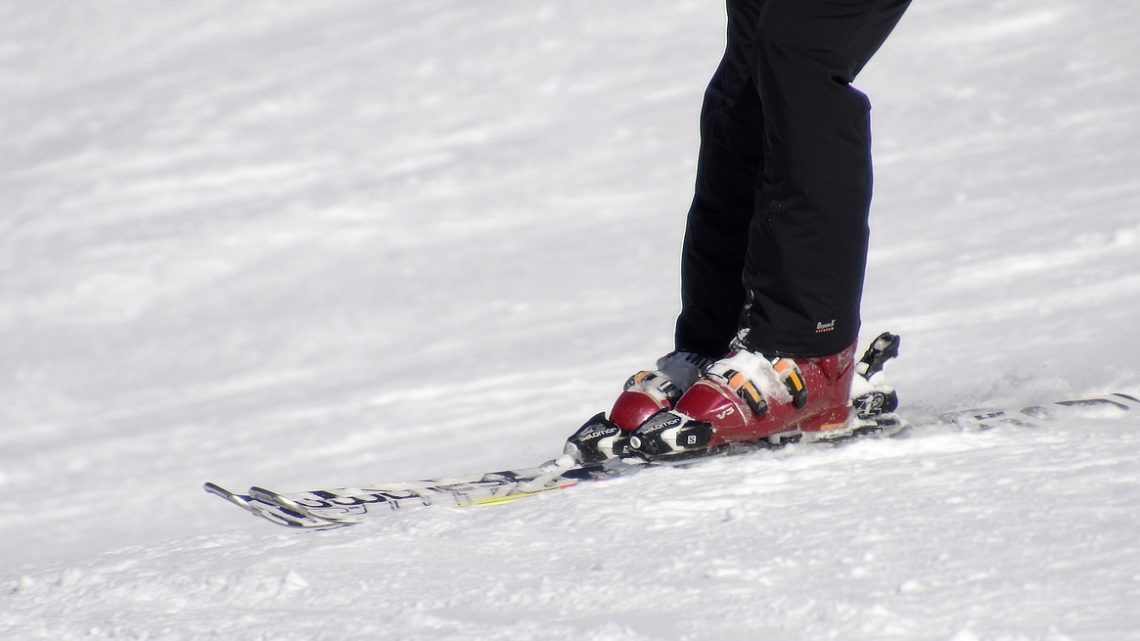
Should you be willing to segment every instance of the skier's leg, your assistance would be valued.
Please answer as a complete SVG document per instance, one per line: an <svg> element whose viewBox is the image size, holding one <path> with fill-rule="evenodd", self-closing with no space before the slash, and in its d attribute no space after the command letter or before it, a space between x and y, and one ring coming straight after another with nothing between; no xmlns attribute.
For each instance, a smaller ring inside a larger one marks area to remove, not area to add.
<svg viewBox="0 0 1140 641"><path fill-rule="evenodd" d="M766 0L759 18L753 60L755 80L763 107L764 131L762 180L756 194L756 214L752 221L743 276L747 299L741 323L748 331L745 346L768 356L812 357L839 353L854 343L860 326L859 310L867 252L869 209L872 183L868 100L849 84L884 41L908 5L910 0Z"/></svg>
<svg viewBox="0 0 1140 641"><path fill-rule="evenodd" d="M728 0L727 46L722 60L706 90L700 118L701 141L694 198L688 214L681 264L681 287L682 309L676 325L676 350L691 351L715 358L722 355L739 328L741 310L744 302L744 290L741 278L754 206L755 192L762 165L763 116L752 73L755 34L763 2L759 0Z"/></svg>

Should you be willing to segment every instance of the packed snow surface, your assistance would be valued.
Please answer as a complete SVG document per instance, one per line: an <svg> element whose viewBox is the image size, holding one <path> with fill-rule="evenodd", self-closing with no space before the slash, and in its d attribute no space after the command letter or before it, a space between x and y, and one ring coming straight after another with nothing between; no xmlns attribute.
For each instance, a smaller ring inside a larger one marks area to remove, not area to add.
<svg viewBox="0 0 1140 641"><path fill-rule="evenodd" d="M1140 4L1123 0L954 0L917 3L856 84L874 99L877 186L863 338L890 329L903 335L903 357L887 371L918 428L908 440L871 439L834 449L797 447L575 488L492 509L423 510L323 534L278 529L200 491L202 481L293 490L524 467L558 455L564 437L612 400L624 378L670 348L680 239L692 185L701 94L723 48L724 7L708 1L499 0L495 2L44 1L0 5L0 639L358 639L1119 641L1140 639L1140 421L1135 414L1062 420L1041 428L957 433L931 420L942 412L970 407L1024 405L1116 391L1140 395L1140 38Z"/></svg>

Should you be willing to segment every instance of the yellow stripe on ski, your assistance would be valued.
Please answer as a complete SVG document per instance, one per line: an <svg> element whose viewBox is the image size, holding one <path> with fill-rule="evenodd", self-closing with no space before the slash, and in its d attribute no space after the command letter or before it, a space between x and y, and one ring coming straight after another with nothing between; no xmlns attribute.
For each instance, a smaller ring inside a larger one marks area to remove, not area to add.
<svg viewBox="0 0 1140 641"><path fill-rule="evenodd" d="M529 491L523 491L501 496L475 500L470 505L480 507L502 505L512 503L518 500L546 492L567 488L578 484L576 482Z"/></svg>

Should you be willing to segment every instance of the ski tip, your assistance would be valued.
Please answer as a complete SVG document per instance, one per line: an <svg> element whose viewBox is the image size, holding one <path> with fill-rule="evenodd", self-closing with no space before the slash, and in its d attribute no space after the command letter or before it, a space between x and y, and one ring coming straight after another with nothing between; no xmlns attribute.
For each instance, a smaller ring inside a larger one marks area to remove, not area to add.
<svg viewBox="0 0 1140 641"><path fill-rule="evenodd" d="M1118 401L1120 401L1132 407L1140 409L1140 399L1133 395L1120 392L1116 392L1110 395Z"/></svg>
<svg viewBox="0 0 1140 641"><path fill-rule="evenodd" d="M205 482L202 487L205 492L216 495L229 500L230 499L237 496L235 493L213 482Z"/></svg>
<svg viewBox="0 0 1140 641"><path fill-rule="evenodd" d="M288 506L288 499L270 491L252 487L249 495L236 493L212 482L205 482L202 487L206 492L220 497L253 515L279 525L297 529L325 529L347 525L349 522L335 521L306 513L303 508L293 509ZM271 497L279 497L281 502L271 502ZM255 490L260 490L259 496Z"/></svg>
<svg viewBox="0 0 1140 641"><path fill-rule="evenodd" d="M208 493L220 497L233 504L248 511L254 511L254 509L250 504L248 496L238 494L210 481L203 484L203 489Z"/></svg>

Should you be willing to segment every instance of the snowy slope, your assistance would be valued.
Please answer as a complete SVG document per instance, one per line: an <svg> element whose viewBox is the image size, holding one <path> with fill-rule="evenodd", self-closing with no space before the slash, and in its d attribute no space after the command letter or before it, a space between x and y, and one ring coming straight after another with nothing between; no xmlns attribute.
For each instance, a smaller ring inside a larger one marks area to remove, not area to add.
<svg viewBox="0 0 1140 641"><path fill-rule="evenodd" d="M961 434L930 426L908 441L869 441L829 451L788 450L681 471L667 469L488 510L423 512L344 531L310 534L274 529L201 492L201 481L295 489L528 465L556 454L565 435L610 401L624 377L669 348L681 228L692 185L699 99L723 44L723 10L714 3L501 0L493 3L70 2L0 5L0 479L0 639L749 639L1140 640L1140 425L1117 416L1065 421L1043 429ZM1140 158L1139 8L1128 2L949 0L917 4L857 83L875 102L877 189L864 317L867 336L887 328L904 334L904 356L890 372L912 417L979 405L1017 405L1108 391L1140 393Z"/></svg>

